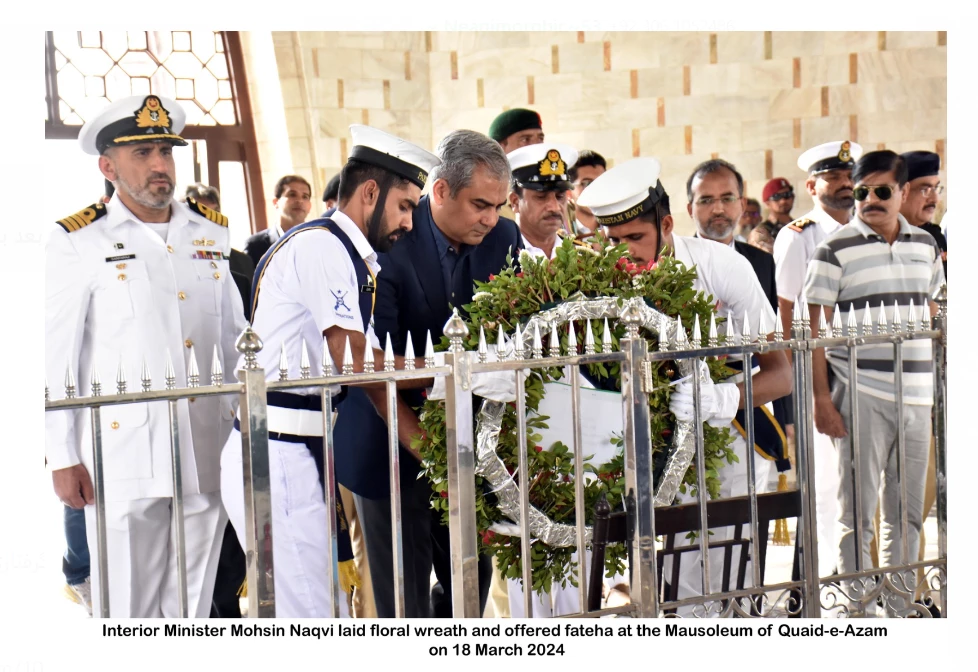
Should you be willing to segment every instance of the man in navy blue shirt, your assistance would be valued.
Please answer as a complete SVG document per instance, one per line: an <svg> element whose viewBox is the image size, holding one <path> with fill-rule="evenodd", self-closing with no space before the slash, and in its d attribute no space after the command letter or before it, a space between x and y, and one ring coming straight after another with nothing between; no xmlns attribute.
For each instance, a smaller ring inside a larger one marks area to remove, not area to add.
<svg viewBox="0 0 978 672"><path fill-rule="evenodd" d="M513 221L499 217L499 210L506 201L511 174L506 157L497 142L477 132L462 130L447 135L436 151L442 163L430 177L431 194L423 197L414 212L412 230L401 238L389 253L378 255L382 270L377 279L375 331L382 344L390 337L394 352L403 355L409 333L418 354L422 353L428 330L437 344L453 306L461 309L472 300L475 280L486 281L506 265L507 255L516 259L522 246L518 228ZM358 514L363 526L377 612L381 618L394 616L394 596L387 426L360 389L352 387L339 408L335 429L336 471L339 482L355 494ZM400 449L405 595L406 617L452 616L448 530L430 505L431 489L426 478L418 479L420 464L402 445ZM480 559L480 600L484 609L491 571L488 557ZM425 399L417 390L401 393L410 407L419 408ZM442 587L433 598L429 582L433 567Z"/></svg>

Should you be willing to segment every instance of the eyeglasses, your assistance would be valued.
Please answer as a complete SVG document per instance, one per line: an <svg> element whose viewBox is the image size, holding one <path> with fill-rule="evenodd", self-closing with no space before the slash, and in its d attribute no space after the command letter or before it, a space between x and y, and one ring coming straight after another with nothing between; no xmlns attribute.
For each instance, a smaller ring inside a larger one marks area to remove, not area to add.
<svg viewBox="0 0 978 672"><path fill-rule="evenodd" d="M771 196L770 200L777 202L782 200L793 199L794 195L793 191L789 191L782 193L777 193Z"/></svg>
<svg viewBox="0 0 978 672"><path fill-rule="evenodd" d="M884 201L889 200L893 194L894 188L888 185L870 186L859 185L853 189L853 196L856 201L864 201L868 196L870 192L873 192L879 200Z"/></svg>
<svg viewBox="0 0 978 672"><path fill-rule="evenodd" d="M935 186L926 185L918 188L917 191L925 198L931 195L931 193L935 193L939 196L943 194L945 189L943 185L939 185Z"/></svg>
<svg viewBox="0 0 978 672"><path fill-rule="evenodd" d="M740 198L732 195L726 195L718 199L711 197L704 197L696 200L695 203L698 207L711 207L718 201L722 203L724 207L726 207L740 200Z"/></svg>

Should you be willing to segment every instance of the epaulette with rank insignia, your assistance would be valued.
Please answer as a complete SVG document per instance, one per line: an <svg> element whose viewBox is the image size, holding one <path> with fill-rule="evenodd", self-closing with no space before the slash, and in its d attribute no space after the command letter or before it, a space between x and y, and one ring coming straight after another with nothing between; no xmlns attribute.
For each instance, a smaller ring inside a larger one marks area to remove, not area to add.
<svg viewBox="0 0 978 672"><path fill-rule="evenodd" d="M186 202L190 209L204 217L210 221L224 227L228 227L228 218L221 213L213 210L197 202L192 198L187 198Z"/></svg>
<svg viewBox="0 0 978 672"><path fill-rule="evenodd" d="M804 228L815 223L815 221L807 218L803 218L792 222L785 227L796 232L802 232Z"/></svg>
<svg viewBox="0 0 978 672"><path fill-rule="evenodd" d="M65 231L70 233L82 229L105 215L107 211L104 203L98 202L72 215L57 221L57 224L61 226Z"/></svg>

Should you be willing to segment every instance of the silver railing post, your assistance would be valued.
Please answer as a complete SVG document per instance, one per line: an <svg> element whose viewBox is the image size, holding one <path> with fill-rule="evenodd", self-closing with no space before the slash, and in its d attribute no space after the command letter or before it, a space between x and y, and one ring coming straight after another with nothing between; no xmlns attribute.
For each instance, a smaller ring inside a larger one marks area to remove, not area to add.
<svg viewBox="0 0 978 672"><path fill-rule="evenodd" d="M91 416L93 451L93 485L95 501L98 566L97 571L99 587L99 618L110 618L108 572L107 539L105 499L105 490L104 467L101 434L100 406L94 406L91 410ZM66 400L75 397L75 387L70 368L66 377ZM101 386L97 372L93 371L91 385L91 396L96 397L101 396Z"/></svg>
<svg viewBox="0 0 978 672"><path fill-rule="evenodd" d="M820 589L817 554L817 535L814 523L816 492L814 481L813 411L813 396L811 372L812 362L812 352L808 347L807 339L811 336L808 317L803 304L796 304L796 310L792 325L792 342L793 396L795 407L796 449L799 494L801 499L802 511L800 529L796 529L796 535L801 535L802 553L803 606L802 614L810 618L817 618L821 616L820 601Z"/></svg>
<svg viewBox="0 0 978 672"><path fill-rule="evenodd" d="M947 418L947 285L943 284L934 299L938 306L938 313L933 321L935 330L940 332L939 338L935 339L934 355L935 369L935 390L934 425L936 463L935 468L937 480L936 498L938 537L938 558L945 561L944 578L941 582L941 609L942 617L947 618L946 560L947 556L947 438L946 434Z"/></svg>
<svg viewBox="0 0 978 672"><path fill-rule="evenodd" d="M237 372L237 377L244 386L240 396L239 411L244 482L244 497L247 547L246 551L246 574L248 585L248 617L275 617L272 545L272 531L266 387L265 372L258 366L256 355L263 347L262 341L249 325L237 339L235 348L245 356L245 367Z"/></svg>
<svg viewBox="0 0 978 672"><path fill-rule="evenodd" d="M450 341L450 349L444 361L452 368L446 383L446 435L448 462L450 545L451 549L453 614L455 618L479 618L478 550L476 541L477 527L475 504L475 463L470 362L462 344L469 330L455 309L443 331Z"/></svg>
<svg viewBox="0 0 978 672"><path fill-rule="evenodd" d="M643 382L644 363L648 353L646 340L640 336L641 312L636 303L629 303L621 313L621 321L625 324L626 334L619 347L626 356L621 366L621 384L623 413L624 467L626 496L634 499L634 533L631 539L631 572L630 593L636 616L642 618L656 618L659 614L658 590L656 570L654 504L652 454L648 397ZM666 338L666 334L660 334L660 338Z"/></svg>

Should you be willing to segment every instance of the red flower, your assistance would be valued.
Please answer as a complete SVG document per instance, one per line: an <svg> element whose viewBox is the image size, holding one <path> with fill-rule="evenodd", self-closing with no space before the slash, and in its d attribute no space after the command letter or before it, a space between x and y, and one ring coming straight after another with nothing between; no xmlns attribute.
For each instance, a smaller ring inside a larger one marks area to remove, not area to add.
<svg viewBox="0 0 978 672"><path fill-rule="evenodd" d="M490 282L494 280L495 280L496 276L497 275L491 274L489 276L489 280Z"/></svg>
<svg viewBox="0 0 978 672"><path fill-rule="evenodd" d="M539 453L543 451L543 447L538 445L533 449L538 453Z"/></svg>
<svg viewBox="0 0 978 672"><path fill-rule="evenodd" d="M616 262L615 267L618 270L625 270L628 264L628 258L623 256Z"/></svg>
<svg viewBox="0 0 978 672"><path fill-rule="evenodd" d="M422 390L422 392L421 393L423 398L427 399L427 390Z"/></svg>
<svg viewBox="0 0 978 672"><path fill-rule="evenodd" d="M447 498L448 496L448 492L446 491L442 491L441 490L440 495L443 498Z"/></svg>
<svg viewBox="0 0 978 672"><path fill-rule="evenodd" d="M524 276L524 272L521 271L521 272L516 273L516 277L521 278L525 277Z"/></svg>
<svg viewBox="0 0 978 672"><path fill-rule="evenodd" d="M495 536L495 532L488 530L482 534L482 540L485 545L489 545Z"/></svg>
<svg viewBox="0 0 978 672"><path fill-rule="evenodd" d="M661 436L665 437L669 436L673 433L671 429L666 428L662 430L661 435Z"/></svg>

